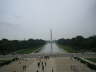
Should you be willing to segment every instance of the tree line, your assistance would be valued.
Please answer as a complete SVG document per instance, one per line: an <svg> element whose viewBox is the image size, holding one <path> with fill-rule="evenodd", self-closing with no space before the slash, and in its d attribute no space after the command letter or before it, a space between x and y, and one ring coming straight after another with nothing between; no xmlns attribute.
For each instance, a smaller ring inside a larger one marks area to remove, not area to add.
<svg viewBox="0 0 96 72"><path fill-rule="evenodd" d="M58 44L71 46L74 50L81 52L89 51L94 52L96 52L96 35L92 36L91 36L87 38L85 38L82 36L77 36L71 39L64 39L64 38L57 40L57 42Z"/></svg>
<svg viewBox="0 0 96 72"><path fill-rule="evenodd" d="M40 39L36 39L22 40L13 40L3 39L1 40L0 41L0 54L4 54L2 55L8 54L14 52L18 50L31 48L35 48L45 44L46 42L44 40Z"/></svg>

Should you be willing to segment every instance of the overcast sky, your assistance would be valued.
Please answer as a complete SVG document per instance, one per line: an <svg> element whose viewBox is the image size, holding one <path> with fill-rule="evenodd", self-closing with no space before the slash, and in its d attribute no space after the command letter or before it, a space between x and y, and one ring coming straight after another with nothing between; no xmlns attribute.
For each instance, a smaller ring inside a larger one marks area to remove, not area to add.
<svg viewBox="0 0 96 72"><path fill-rule="evenodd" d="M78 35L84 35L82 36L86 37L93 35L96 35L96 0L0 0L0 39L4 38L13 39L20 39L37 38L41 38L46 40L50 39L50 34L49 30L52 29L53 31L53 39L66 38L70 38L74 37Z"/></svg>

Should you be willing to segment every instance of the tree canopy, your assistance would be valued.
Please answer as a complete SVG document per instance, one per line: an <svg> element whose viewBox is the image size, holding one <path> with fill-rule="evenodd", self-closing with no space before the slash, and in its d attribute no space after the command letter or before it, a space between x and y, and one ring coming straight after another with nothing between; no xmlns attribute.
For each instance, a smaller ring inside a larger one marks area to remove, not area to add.
<svg viewBox="0 0 96 72"><path fill-rule="evenodd" d="M42 45L44 45L46 42L44 40L40 39L36 39L22 40L13 40L4 39L0 40L0 54L8 54L12 52L16 52L14 51L24 49L36 47Z"/></svg>
<svg viewBox="0 0 96 72"><path fill-rule="evenodd" d="M77 36L71 39L64 39L64 38L57 40L57 43L60 44L64 45L68 45L74 48L75 50L80 51L89 51L96 52L96 36L91 36L87 38L85 38L82 36Z"/></svg>

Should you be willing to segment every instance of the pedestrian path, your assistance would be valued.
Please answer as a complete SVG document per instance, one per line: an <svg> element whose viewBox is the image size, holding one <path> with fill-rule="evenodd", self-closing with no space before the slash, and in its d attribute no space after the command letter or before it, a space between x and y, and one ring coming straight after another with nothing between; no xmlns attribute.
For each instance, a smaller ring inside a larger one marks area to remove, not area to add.
<svg viewBox="0 0 96 72"><path fill-rule="evenodd" d="M36 58L27 58L23 59L25 58L22 59L22 58L16 61L11 63L11 64L6 65L0 68L0 72L96 72L96 71L94 71L90 69L85 65L79 62L73 58L71 57L54 57L52 58L51 56L51 58L48 56L44 57Z"/></svg>

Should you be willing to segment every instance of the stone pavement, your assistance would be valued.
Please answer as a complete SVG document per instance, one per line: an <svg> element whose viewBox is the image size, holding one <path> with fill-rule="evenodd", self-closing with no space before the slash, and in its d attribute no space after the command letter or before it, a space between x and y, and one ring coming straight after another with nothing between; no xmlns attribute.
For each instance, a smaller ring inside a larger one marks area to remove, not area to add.
<svg viewBox="0 0 96 72"><path fill-rule="evenodd" d="M47 59L35 59L35 62L29 66L26 70L26 72L96 72L94 71L93 71L86 66L87 65L82 64L74 59L69 57L58 57L56 58L50 58L46 60ZM37 64L41 63L40 64L40 65ZM44 65L44 70L43 68ZM46 66L45 64L46 62Z"/></svg>
<svg viewBox="0 0 96 72"><path fill-rule="evenodd" d="M12 64L6 65L0 68L0 72L96 72L96 71L94 71L90 69L85 65L70 57L57 57L49 58L51 57L47 57L43 58L29 58L21 59L11 63Z"/></svg>

